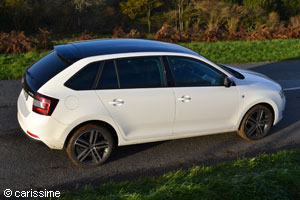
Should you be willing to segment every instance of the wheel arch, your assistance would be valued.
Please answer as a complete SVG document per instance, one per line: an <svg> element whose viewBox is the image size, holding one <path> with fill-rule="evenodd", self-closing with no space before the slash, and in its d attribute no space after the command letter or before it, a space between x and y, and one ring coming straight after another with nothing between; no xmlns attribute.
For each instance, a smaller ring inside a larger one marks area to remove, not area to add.
<svg viewBox="0 0 300 200"><path fill-rule="evenodd" d="M269 102L260 102L255 104L251 106L250 106L246 109L245 110L241 116L239 120L239 123L238 130L240 130L242 122L244 119L247 113L254 107L258 105L262 105L267 107L268 108L269 108L273 115L273 120L272 124L274 124L274 123L277 119L277 114L275 108L274 110L274 105L273 105Z"/></svg>
<svg viewBox="0 0 300 200"><path fill-rule="evenodd" d="M69 133L66 138L64 144L64 148L65 148L69 141L72 136L76 130L77 130L81 127L87 124L93 124L98 125L104 127L108 130L109 130L113 137L115 144L115 146L118 146L119 142L119 139L118 134L114 127L108 123L104 121L98 120L90 120L83 122L74 127Z"/></svg>

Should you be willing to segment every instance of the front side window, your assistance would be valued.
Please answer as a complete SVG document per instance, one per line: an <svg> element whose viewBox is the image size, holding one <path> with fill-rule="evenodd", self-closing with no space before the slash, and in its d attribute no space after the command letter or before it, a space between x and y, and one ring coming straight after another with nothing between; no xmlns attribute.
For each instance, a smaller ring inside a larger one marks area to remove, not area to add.
<svg viewBox="0 0 300 200"><path fill-rule="evenodd" d="M225 75L219 71L215 69L209 65L203 62L194 59L182 57L178 57L174 56L175 57L168 57L171 69L172 69L174 75L176 86L180 87L197 86L220 86L224 85L224 81Z"/></svg>
<svg viewBox="0 0 300 200"><path fill-rule="evenodd" d="M89 90L93 89L93 87L96 77L98 73L101 62L94 62L87 65L80 70L65 83L65 86L75 90Z"/></svg>
<svg viewBox="0 0 300 200"><path fill-rule="evenodd" d="M116 60L118 75L119 76L120 88L151 88L160 87L164 86L164 78L162 70L161 62L159 57L136 57L134 58L125 58Z"/></svg>

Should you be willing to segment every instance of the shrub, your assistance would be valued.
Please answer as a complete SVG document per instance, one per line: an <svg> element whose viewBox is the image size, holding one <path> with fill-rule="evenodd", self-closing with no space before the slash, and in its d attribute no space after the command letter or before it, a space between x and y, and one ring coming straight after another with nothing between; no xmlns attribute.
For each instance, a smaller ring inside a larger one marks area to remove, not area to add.
<svg viewBox="0 0 300 200"><path fill-rule="evenodd" d="M131 30L126 36L126 38L141 38L141 33L136 29L131 29Z"/></svg>
<svg viewBox="0 0 300 200"><path fill-rule="evenodd" d="M229 32L229 34L227 38L229 40L246 40L247 38L247 34L248 34L246 29L242 26L244 25L240 25L237 29L237 31L231 32Z"/></svg>
<svg viewBox="0 0 300 200"><path fill-rule="evenodd" d="M114 28L113 30L113 34L112 38L125 38L126 37L126 33L124 31L122 27L117 27L119 28Z"/></svg>
<svg viewBox="0 0 300 200"><path fill-rule="evenodd" d="M243 5L247 7L257 9L257 8L261 8L267 11L267 12L271 12L277 9L278 3L277 5L278 1L279 0L243 0Z"/></svg>
<svg viewBox="0 0 300 200"><path fill-rule="evenodd" d="M253 31L247 39L250 40L263 40L272 39L272 35L271 31L267 28L265 27L267 26L263 25L258 29Z"/></svg>
<svg viewBox="0 0 300 200"><path fill-rule="evenodd" d="M181 40L186 42L193 41L202 41L202 40L204 33L199 27L197 23L195 23L186 31L187 32L182 35L182 39Z"/></svg>
<svg viewBox="0 0 300 200"><path fill-rule="evenodd" d="M290 18L290 26L295 27L300 27L300 15L296 15L298 16L294 16Z"/></svg>
<svg viewBox="0 0 300 200"><path fill-rule="evenodd" d="M279 27L280 23L280 17L278 13L276 12L271 12L271 14L270 12L268 16L268 20L267 24L269 28L273 30L274 29L278 27Z"/></svg>
<svg viewBox="0 0 300 200"><path fill-rule="evenodd" d="M222 31L219 29L211 29L207 28L209 29L205 30L205 33L202 39L202 41L209 42L216 42L223 39L224 38L222 34Z"/></svg>
<svg viewBox="0 0 300 200"><path fill-rule="evenodd" d="M180 40L180 35L176 28L170 25L164 24L157 32L154 38L156 40L164 41L169 42L179 42Z"/></svg>
<svg viewBox="0 0 300 200"><path fill-rule="evenodd" d="M281 28L277 29L273 32L272 37L278 39L285 39L300 38L300 27L289 27L287 28Z"/></svg>
<svg viewBox="0 0 300 200"><path fill-rule="evenodd" d="M91 35L93 33L89 33L87 30L83 30L85 31L81 33L76 39L78 41L89 40L93 38Z"/></svg>
<svg viewBox="0 0 300 200"><path fill-rule="evenodd" d="M39 32L36 36L36 40L34 41L37 49L40 50L47 50L51 48L52 48L53 45L51 37L51 32L46 29L39 28Z"/></svg>
<svg viewBox="0 0 300 200"><path fill-rule="evenodd" d="M32 42L29 38L25 36L24 31L18 32L14 30L9 33L11 34L5 33L1 33L0 36L0 43L1 49L0 47L1 53L12 54L29 52L29 51L33 50L32 43Z"/></svg>

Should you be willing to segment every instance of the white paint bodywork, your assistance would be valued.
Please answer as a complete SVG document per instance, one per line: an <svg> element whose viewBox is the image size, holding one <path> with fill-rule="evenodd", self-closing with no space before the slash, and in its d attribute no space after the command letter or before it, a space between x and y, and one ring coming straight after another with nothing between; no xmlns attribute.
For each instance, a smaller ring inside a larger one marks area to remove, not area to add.
<svg viewBox="0 0 300 200"><path fill-rule="evenodd" d="M32 96L26 102L22 89L18 101L18 120L24 132L29 131L38 136L49 147L55 149L62 149L68 136L73 129L82 123L95 120L107 123L113 127L117 134L119 146L133 144L198 136L224 132L229 132L238 130L241 120L248 110L255 105L262 103L272 106L275 118L274 125L281 119L285 104L285 98L281 97L279 93L281 89L280 85L258 73L236 69L246 76L244 80L237 79L212 62L203 57L180 53L158 52L131 53L89 57L79 60L52 78L37 91L42 94L59 99L59 103L51 116L43 116L32 112ZM184 87L178 88L174 87L156 88L77 91L65 87L64 83L79 70L91 62L128 57L149 56L183 56L200 60L209 64L233 79L236 85L228 88L222 87ZM182 96L187 96L191 100L181 101ZM114 100L122 104L114 105Z"/></svg>

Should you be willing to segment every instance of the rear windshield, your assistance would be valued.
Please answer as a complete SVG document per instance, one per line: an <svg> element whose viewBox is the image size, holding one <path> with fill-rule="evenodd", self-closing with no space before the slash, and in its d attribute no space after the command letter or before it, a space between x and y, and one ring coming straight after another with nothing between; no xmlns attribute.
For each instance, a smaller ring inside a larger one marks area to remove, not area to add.
<svg viewBox="0 0 300 200"><path fill-rule="evenodd" d="M43 85L53 77L69 66L69 64L65 62L59 57L55 51L53 51L42 58L36 62L25 71L24 78L25 78L24 83L28 88L26 88L30 90L34 93ZM25 85L24 88L26 89Z"/></svg>

